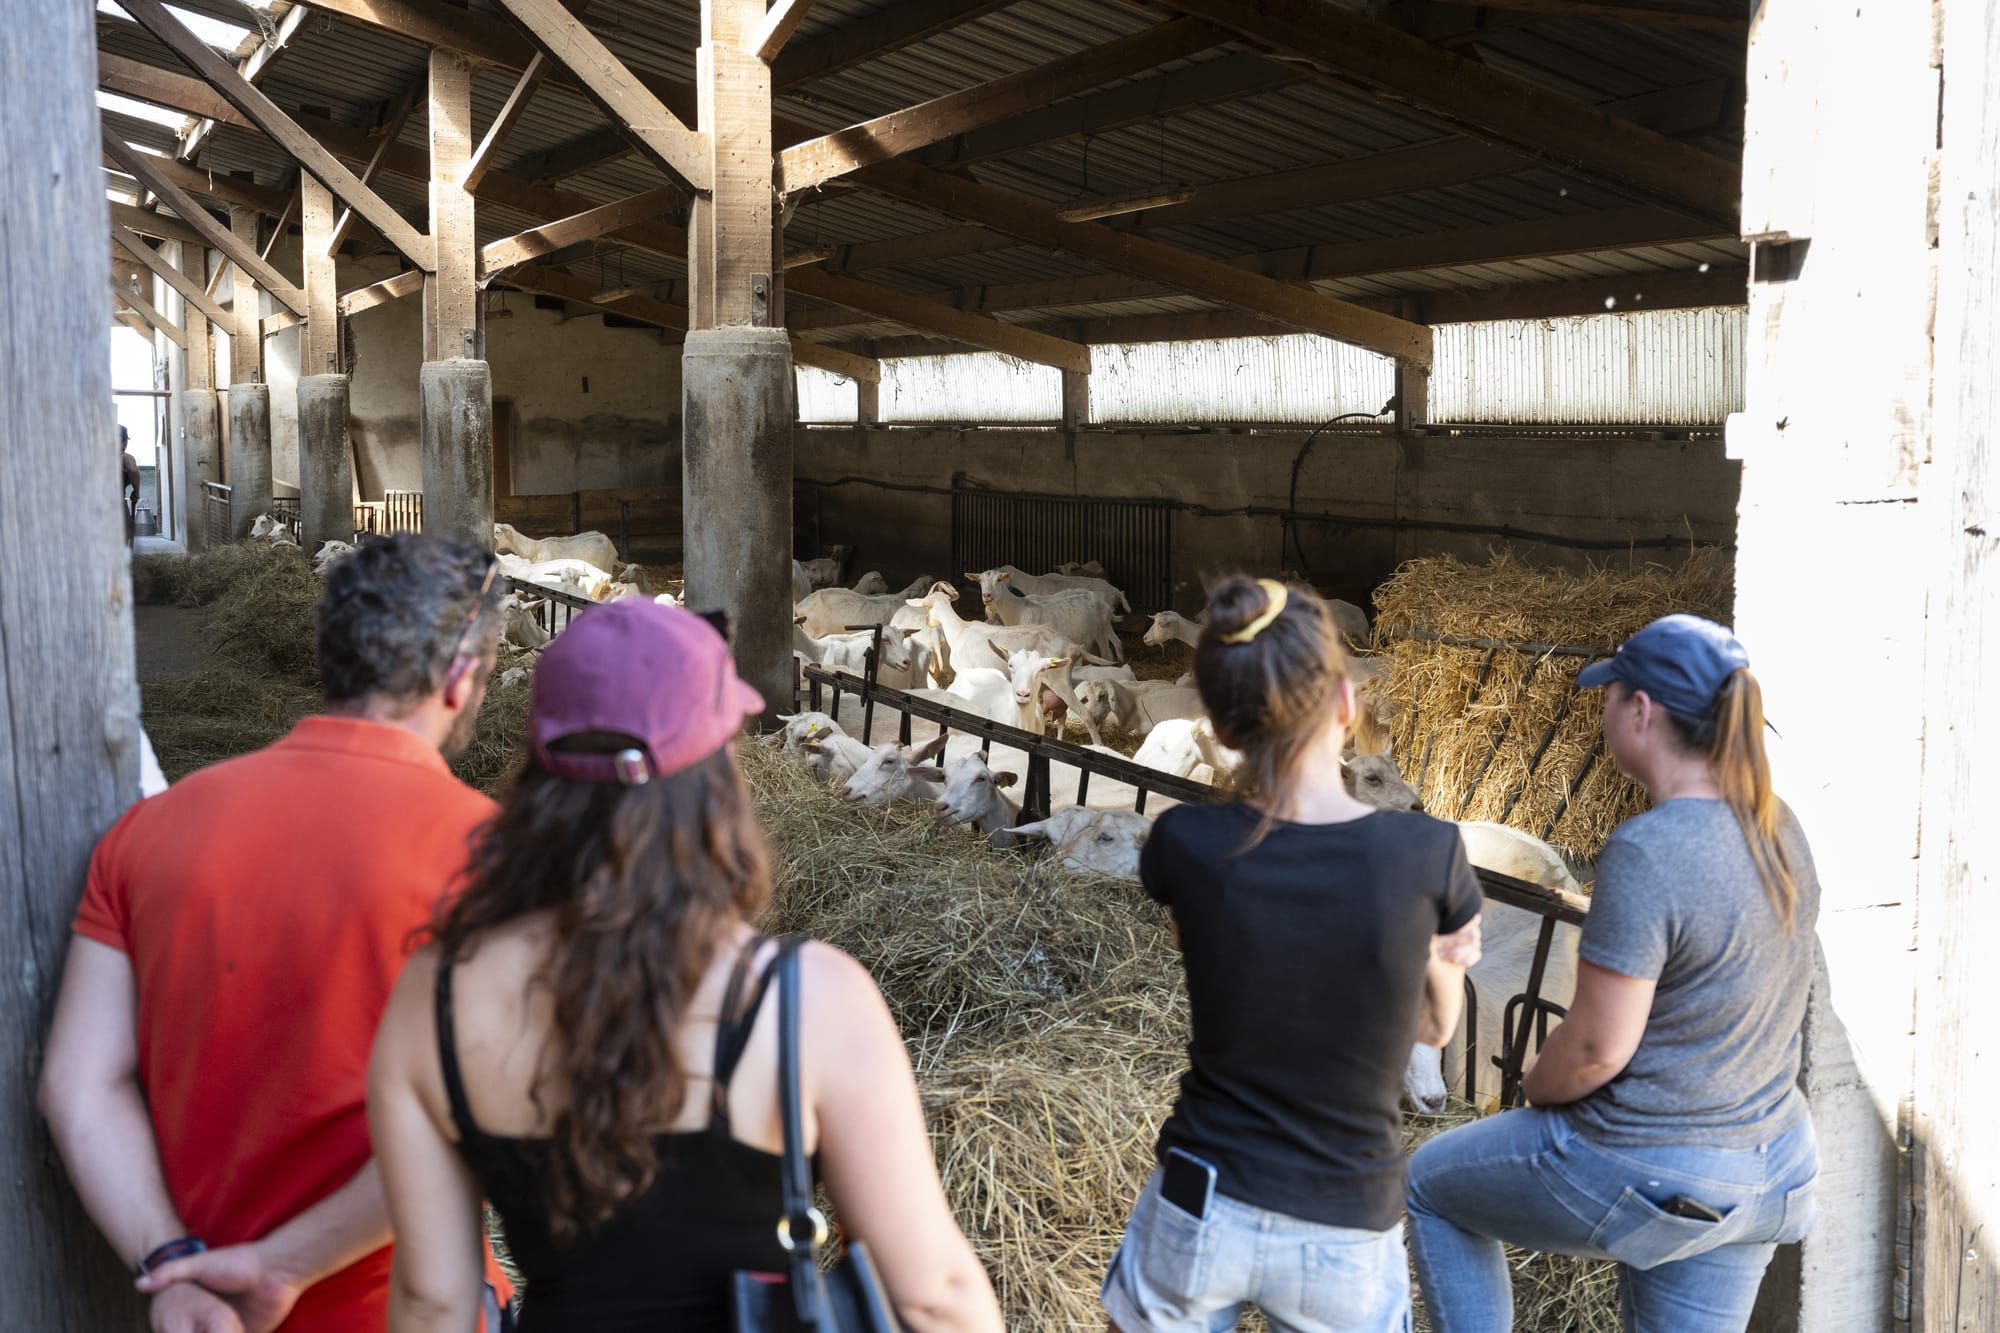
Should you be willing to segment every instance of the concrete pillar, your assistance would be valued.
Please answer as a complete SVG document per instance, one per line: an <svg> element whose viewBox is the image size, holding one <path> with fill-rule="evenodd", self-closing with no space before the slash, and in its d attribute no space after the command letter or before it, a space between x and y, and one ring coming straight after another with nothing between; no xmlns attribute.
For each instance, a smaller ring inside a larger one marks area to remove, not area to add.
<svg viewBox="0 0 2000 1333"><path fill-rule="evenodd" d="M232 383L228 389L228 474L231 487L231 534L236 540L247 536L255 518L271 512L273 504L269 386L261 383Z"/></svg>
<svg viewBox="0 0 2000 1333"><path fill-rule="evenodd" d="M421 371L423 531L427 533L491 549L493 540L493 495L492 474L493 418L490 368L484 360L453 359L424 362Z"/></svg>
<svg viewBox="0 0 2000 1333"><path fill-rule="evenodd" d="M188 550L197 551L207 548L207 528L205 516L204 483L220 480L222 475L221 440L217 399L214 391L206 386L186 388L179 396L179 417L184 440L185 466L181 475L184 531Z"/></svg>
<svg viewBox="0 0 2000 1333"><path fill-rule="evenodd" d="M732 617L734 653L739 673L763 694L771 712L791 709L794 674L792 658L791 550L794 375L787 332L783 329L739 326L687 332L683 352L683 486L686 601L693 610L723 609Z"/></svg>
<svg viewBox="0 0 2000 1333"><path fill-rule="evenodd" d="M298 382L299 463L300 509L304 549L310 553L327 540L351 540L354 532L353 473L349 431L349 376L336 374L302 375Z"/></svg>

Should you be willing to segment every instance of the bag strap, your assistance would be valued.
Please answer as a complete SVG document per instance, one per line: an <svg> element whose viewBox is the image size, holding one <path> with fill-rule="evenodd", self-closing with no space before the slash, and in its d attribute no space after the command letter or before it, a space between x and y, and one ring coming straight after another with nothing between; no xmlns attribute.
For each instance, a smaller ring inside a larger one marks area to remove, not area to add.
<svg viewBox="0 0 2000 1333"><path fill-rule="evenodd" d="M827 1305L816 1255L829 1238L826 1217L814 1206L810 1165L804 1146L799 1047L800 981L798 951L803 939L795 935L779 940L779 955L774 965L779 987L779 1074L784 1147L782 1182L784 1212L779 1223L779 1238L790 1256L790 1288L800 1324L816 1326Z"/></svg>

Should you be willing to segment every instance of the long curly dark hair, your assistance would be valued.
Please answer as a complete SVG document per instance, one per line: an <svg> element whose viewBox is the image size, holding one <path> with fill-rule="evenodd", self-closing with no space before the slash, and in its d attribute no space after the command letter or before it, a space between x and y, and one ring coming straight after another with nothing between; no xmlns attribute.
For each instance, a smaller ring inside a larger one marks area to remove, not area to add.
<svg viewBox="0 0 2000 1333"><path fill-rule="evenodd" d="M532 913L550 912L557 936L546 965L527 984L546 986L553 997L553 1032L531 1096L552 1122L554 1153L542 1185L551 1235L563 1243L591 1231L652 1186L660 1167L653 1138L682 1108L690 1083L672 1040L713 957L733 925L758 917L770 895L769 851L731 747L677 774L638 786L577 781L553 775L531 755L496 817L476 839L464 892L444 908L431 931L444 958L456 960L475 951L482 933ZM562 743L595 751L627 748L627 738L591 737Z"/></svg>

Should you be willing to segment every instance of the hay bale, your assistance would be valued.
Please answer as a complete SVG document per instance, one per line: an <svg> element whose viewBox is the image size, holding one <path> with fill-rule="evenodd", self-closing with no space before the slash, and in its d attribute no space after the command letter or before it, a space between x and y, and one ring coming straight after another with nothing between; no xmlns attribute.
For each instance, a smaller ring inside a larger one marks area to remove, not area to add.
<svg viewBox="0 0 2000 1333"><path fill-rule="evenodd" d="M532 676L503 684L502 673L514 662L503 660L492 674L475 723L474 733L466 749L451 765L458 779L496 798L502 793L516 772L523 754L532 692Z"/></svg>
<svg viewBox="0 0 2000 1333"><path fill-rule="evenodd" d="M1593 859L1616 824L1645 808L1644 792L1617 772L1602 752L1602 695L1571 688L1589 656L1526 653L1423 639L1416 634L1580 647L1606 656L1626 637L1662 615L1685 611L1727 621L1733 601L1732 562L1726 552L1697 551L1679 566L1649 565L1634 569L1595 568L1582 573L1535 569L1504 553L1479 566L1445 556L1408 562L1377 591L1374 647L1390 666L1386 695L1401 709L1393 731L1398 762L1432 813L1448 818L1505 822L1585 859Z"/></svg>
<svg viewBox="0 0 2000 1333"><path fill-rule="evenodd" d="M170 605L188 608L211 606L263 569L274 550L268 542L245 540L191 555L138 555L131 561L135 603L151 605Z"/></svg>
<svg viewBox="0 0 2000 1333"><path fill-rule="evenodd" d="M764 928L805 933L849 951L874 974L910 1049L941 1175L958 1220L991 1273L1012 1330L1102 1327L1098 1288L1134 1200L1153 1166L1153 1144L1185 1066L1187 1022L1182 972L1161 911L1128 882L1057 875L1016 852L998 852L964 830L937 831L928 810L912 806L871 809L846 806L793 759L748 742L738 752L775 851L776 894ZM1608 1265L1513 1254L1518 1327L1526 1333L1612 1333L1618 1322ZM1405 1139L1411 1145L1473 1115L1462 1106L1447 1118L1410 1120ZM1263 1328L1253 1313L1241 1327Z"/></svg>

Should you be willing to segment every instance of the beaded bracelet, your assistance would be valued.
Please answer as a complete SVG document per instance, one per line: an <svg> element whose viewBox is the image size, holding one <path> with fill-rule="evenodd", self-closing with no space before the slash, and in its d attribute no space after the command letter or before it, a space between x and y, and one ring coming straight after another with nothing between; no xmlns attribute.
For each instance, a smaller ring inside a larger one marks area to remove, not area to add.
<svg viewBox="0 0 2000 1333"><path fill-rule="evenodd" d="M136 1266L134 1275L142 1277L148 1274L151 1270L171 1261L206 1252L207 1246L203 1240L192 1236L173 1239L158 1246L143 1257Z"/></svg>

